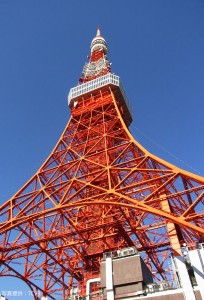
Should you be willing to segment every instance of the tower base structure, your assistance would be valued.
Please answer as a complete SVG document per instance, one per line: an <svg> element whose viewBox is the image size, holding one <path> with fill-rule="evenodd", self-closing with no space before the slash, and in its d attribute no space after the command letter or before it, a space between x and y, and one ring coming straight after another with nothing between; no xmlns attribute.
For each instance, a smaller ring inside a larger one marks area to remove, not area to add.
<svg viewBox="0 0 204 300"><path fill-rule="evenodd" d="M173 281L154 282L152 274L142 259L140 255L134 247L130 247L124 249L105 253L100 264L100 277L89 279L86 286L86 295L79 295L78 290L77 289L73 295L68 298L71 300L81 299L92 300L112 300L116 299L123 300L146 300L204 300L203 294L204 280L200 267L203 266L203 249L197 251L195 250L190 251L182 256L173 257L174 265L174 269L171 270L174 274L174 283Z"/></svg>

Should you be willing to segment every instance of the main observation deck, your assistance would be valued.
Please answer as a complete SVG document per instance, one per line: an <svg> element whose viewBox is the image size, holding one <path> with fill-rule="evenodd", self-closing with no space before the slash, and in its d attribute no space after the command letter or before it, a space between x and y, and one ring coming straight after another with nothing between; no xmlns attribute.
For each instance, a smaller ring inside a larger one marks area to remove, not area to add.
<svg viewBox="0 0 204 300"><path fill-rule="evenodd" d="M107 73L109 74L102 76L95 79L79 85L70 89L70 91L68 95L68 104L71 109L74 105L74 103L79 101L83 98L86 99L90 93L93 93L98 91L99 90L104 91L110 88L112 92L113 92L116 99L123 109L125 118L124 120L128 126L132 121L132 110L125 92L121 82L120 77L111 73Z"/></svg>

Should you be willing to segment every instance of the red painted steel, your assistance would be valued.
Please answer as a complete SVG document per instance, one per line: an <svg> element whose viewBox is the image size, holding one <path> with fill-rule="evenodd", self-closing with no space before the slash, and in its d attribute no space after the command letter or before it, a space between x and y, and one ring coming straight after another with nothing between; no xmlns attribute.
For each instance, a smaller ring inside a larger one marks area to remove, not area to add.
<svg viewBox="0 0 204 300"><path fill-rule="evenodd" d="M64 131L52 153L37 172L14 196L0 207L0 215L1 219L0 228L1 239L0 246L0 276L16 276L28 283L33 291L39 291L46 294L52 299L59 297L67 297L72 287L80 287L81 294L85 294L85 286L87 279L99 276L99 266L104 252L120 249L130 246L135 246L152 272L156 280L169 280L169 257L172 252L176 255L181 253L182 244L186 243L190 249L196 248L199 242L203 242L204 230L204 178L182 170L151 154L134 139L125 124L123 117L123 112L118 105L117 97L109 86L100 90L90 93L86 98L78 102L78 106L71 110L71 117ZM91 55L90 60L99 58L104 49L96 49ZM100 71L100 75L111 71L105 67ZM98 77L94 75L83 79L84 82Z"/></svg>

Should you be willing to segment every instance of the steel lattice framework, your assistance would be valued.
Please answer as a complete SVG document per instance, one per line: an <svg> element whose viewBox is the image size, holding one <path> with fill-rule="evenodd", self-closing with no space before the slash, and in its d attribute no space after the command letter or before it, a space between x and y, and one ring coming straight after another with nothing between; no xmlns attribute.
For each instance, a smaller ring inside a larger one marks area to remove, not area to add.
<svg viewBox="0 0 204 300"><path fill-rule="evenodd" d="M181 244L186 243L191 249L196 248L198 243L203 241L204 229L204 178L185 171L151 154L134 139L127 126L130 122L117 88L109 84L85 94L70 102L71 112L71 117L56 146L46 161L33 177L10 199L0 207L0 232L1 236L0 249L0 276L16 276L26 282L33 291L40 291L55 300L57 294L67 298L72 286L85 282L87 278L99 274L99 264L103 253L112 250L123 248L129 246L135 246L154 275L156 280L167 279L169 270L168 260L171 252L177 255L181 255ZM95 66L86 66L86 72L85 79L80 80L85 83L110 73L110 69L107 63L101 65L101 58L107 54L105 41L98 30L96 38L92 42L92 52L89 62L94 61ZM98 67L96 61L100 61L101 71L94 72ZM100 48L96 48L98 42Z"/></svg>

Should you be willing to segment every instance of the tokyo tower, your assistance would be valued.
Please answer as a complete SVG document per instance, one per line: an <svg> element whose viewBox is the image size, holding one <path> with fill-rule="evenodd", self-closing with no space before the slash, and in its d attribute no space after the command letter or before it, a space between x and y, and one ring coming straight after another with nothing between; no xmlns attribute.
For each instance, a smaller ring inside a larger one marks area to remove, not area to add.
<svg viewBox="0 0 204 300"><path fill-rule="evenodd" d="M172 256L178 265L183 262L184 248L190 251L197 250L204 241L204 178L181 169L150 153L134 139L128 128L132 121L131 108L119 77L111 72L111 65L108 59L108 46L98 27L96 36L92 40L88 60L83 69L82 75L77 86L70 89L68 103L71 113L70 120L51 154L32 178L10 199L0 206L0 276L15 276L27 283L33 293L35 300L41 295L46 299L68 299L73 290L77 289L79 296L83 298L86 294L85 288L88 280L100 277L100 266L105 253L130 249L135 249L151 273L155 283L164 281L172 285Z"/></svg>

